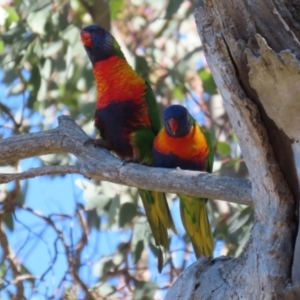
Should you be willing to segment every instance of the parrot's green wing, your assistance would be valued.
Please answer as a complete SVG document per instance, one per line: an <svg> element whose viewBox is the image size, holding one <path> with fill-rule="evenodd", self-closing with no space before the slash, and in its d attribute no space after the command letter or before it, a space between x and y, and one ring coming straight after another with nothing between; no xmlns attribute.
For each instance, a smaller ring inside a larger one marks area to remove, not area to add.
<svg viewBox="0 0 300 300"><path fill-rule="evenodd" d="M160 117L159 111L155 96L153 91L149 83L145 81L145 100L147 104L149 117L151 122L151 127L143 127L138 130L132 135L133 145L138 149L139 157L140 162L149 165L153 165L153 156L152 152L153 142L155 137L158 133L161 128Z"/></svg>
<svg viewBox="0 0 300 300"><path fill-rule="evenodd" d="M207 172L211 173L213 169L214 155L214 150L213 146L212 137L209 131L206 129L201 128L204 135L206 139L209 149L209 153L207 159Z"/></svg>
<svg viewBox="0 0 300 300"><path fill-rule="evenodd" d="M153 131L155 135L156 136L161 128L160 115L157 103L156 98L152 89L150 85L146 80L145 82L146 86L145 97L148 107L149 114L152 126ZM152 152L152 147L151 150Z"/></svg>

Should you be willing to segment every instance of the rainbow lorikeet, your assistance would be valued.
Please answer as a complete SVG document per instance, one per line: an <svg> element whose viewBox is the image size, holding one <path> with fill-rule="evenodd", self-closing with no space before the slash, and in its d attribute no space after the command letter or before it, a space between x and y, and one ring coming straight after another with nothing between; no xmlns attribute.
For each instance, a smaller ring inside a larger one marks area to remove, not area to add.
<svg viewBox="0 0 300 300"><path fill-rule="evenodd" d="M95 115L95 126L100 132L102 142L100 143L117 154L122 159L127 159L136 161L144 164L153 165L152 147L154 138L159 131L161 127L158 108L154 94L149 84L135 72L127 62L123 54L119 45L113 36L105 29L96 25L91 25L82 29L81 34L81 40L92 64L97 90L97 97ZM169 246L168 235L167 229L171 228L175 233L176 231L164 193L154 192L139 189L139 193L142 199L146 215L152 231L159 254L158 267L160 272L163 264L163 256L161 247L167 250Z"/></svg>
<svg viewBox="0 0 300 300"><path fill-rule="evenodd" d="M188 112L186 108L180 105L172 105L164 110L164 126L154 140L153 151L155 162L155 166L159 167L170 168L180 167L181 169L203 171L212 172L213 160L213 149L209 132L200 127ZM207 214L206 205L207 199L188 196L179 194L181 218L185 229L190 238L197 258L202 255L209 256L213 255L214 242L210 225Z"/></svg>

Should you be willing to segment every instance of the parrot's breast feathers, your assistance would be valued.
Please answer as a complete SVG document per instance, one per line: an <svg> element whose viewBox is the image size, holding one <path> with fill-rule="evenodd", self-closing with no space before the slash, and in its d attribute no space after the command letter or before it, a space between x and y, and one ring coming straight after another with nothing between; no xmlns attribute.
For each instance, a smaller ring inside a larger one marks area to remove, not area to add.
<svg viewBox="0 0 300 300"><path fill-rule="evenodd" d="M180 137L175 137L169 136L164 128L160 132L157 136L155 140L155 149L159 152L165 154L172 154L182 159L191 160L205 161L207 156L209 152L209 148L207 144L206 139L198 125L196 125L191 127L190 131L187 135Z"/></svg>
<svg viewBox="0 0 300 300"><path fill-rule="evenodd" d="M94 74L96 80L97 92L97 108L104 107L112 101L126 101L131 100L136 102L145 103L145 89L146 91L145 81L141 77L137 75L127 62L126 60L121 58L117 56L112 56L106 60L97 62L93 68Z"/></svg>

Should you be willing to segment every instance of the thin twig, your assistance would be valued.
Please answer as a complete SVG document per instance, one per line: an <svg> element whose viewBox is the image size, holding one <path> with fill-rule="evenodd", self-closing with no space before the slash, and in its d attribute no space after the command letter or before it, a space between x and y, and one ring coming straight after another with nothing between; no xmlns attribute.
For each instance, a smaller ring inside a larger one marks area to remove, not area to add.
<svg viewBox="0 0 300 300"><path fill-rule="evenodd" d="M66 241L63 232L57 228L54 221L51 218L47 217L41 213L23 204L21 204L15 203L16 206L21 208L31 213L40 218L48 224L54 230L61 241L66 253L66 256L68 260L69 266L69 272L72 276L74 279L75 283L77 283L84 292L85 294L85 299L91 300L95 300L94 296L91 293L88 289L88 288L81 279L77 271L75 264L76 263L70 250L69 246Z"/></svg>
<svg viewBox="0 0 300 300"><path fill-rule="evenodd" d="M15 256L12 252L10 248L6 233L5 232L3 224L3 220L4 214L0 214L0 243L4 253L4 256L8 261L10 265L13 274L13 278L15 279L14 285L15 283L17 291L16 297L17 295L17 299L25 299L24 292L23 280L21 280L19 276L23 276L22 275L20 271L20 267Z"/></svg>

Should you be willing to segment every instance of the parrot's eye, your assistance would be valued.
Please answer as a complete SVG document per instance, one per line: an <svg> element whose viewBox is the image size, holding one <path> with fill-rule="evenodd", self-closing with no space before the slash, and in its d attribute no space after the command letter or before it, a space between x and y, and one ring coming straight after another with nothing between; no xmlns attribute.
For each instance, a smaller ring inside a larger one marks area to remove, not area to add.
<svg viewBox="0 0 300 300"><path fill-rule="evenodd" d="M104 31L100 29L99 31L98 29L98 34L103 35L104 33Z"/></svg>

